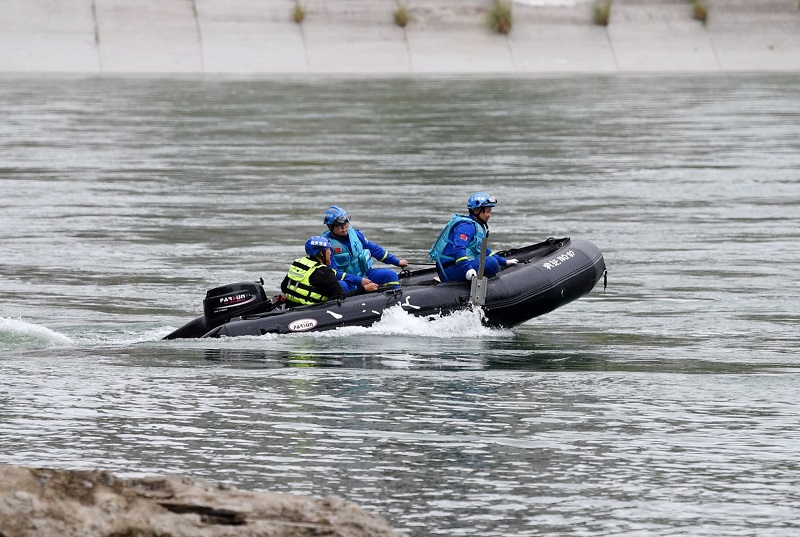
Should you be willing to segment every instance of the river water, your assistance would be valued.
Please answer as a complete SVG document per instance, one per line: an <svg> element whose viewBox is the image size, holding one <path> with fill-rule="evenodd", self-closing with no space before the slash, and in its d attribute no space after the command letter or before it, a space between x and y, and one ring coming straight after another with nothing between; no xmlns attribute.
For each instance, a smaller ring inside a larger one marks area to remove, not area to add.
<svg viewBox="0 0 800 537"><path fill-rule="evenodd" d="M415 79L270 79L0 77L0 463L108 470L124 476L178 473L244 488L347 498L380 515L409 536L666 535L796 535L800 527L800 355L800 227L800 75L756 75ZM309 235L319 233L327 205L342 205L367 237L420 264L437 232L475 190L488 190L500 199L492 219L491 247L499 249L565 236L590 240L603 250L609 270L608 287L512 330L486 330L472 311L427 322L393 310L377 326L316 334L163 342L160 338L200 313L205 290L226 283L263 278L272 293Z"/></svg>

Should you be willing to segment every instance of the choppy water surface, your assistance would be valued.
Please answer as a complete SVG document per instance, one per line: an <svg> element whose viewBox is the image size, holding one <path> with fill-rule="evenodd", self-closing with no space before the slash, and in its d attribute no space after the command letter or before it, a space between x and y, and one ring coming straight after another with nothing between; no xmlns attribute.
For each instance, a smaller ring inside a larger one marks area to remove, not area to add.
<svg viewBox="0 0 800 537"><path fill-rule="evenodd" d="M386 517L393 526L413 536L604 535L795 535L800 527L798 402L800 294L800 76L574 77L530 79L240 80L194 79L0 78L0 408L0 463L107 469L123 475L176 472L246 488L316 495L338 494ZM291 260L300 255L304 239L321 230L321 215L331 202L347 207L357 228L407 259L422 262L439 227L479 188L501 199L492 219L492 244L498 248L523 245L556 235L589 239L605 251L610 287L510 331L487 330L472 312L427 322L394 311L377 326L316 334L163 343L160 338L199 313L206 288L262 277L273 292Z"/></svg>

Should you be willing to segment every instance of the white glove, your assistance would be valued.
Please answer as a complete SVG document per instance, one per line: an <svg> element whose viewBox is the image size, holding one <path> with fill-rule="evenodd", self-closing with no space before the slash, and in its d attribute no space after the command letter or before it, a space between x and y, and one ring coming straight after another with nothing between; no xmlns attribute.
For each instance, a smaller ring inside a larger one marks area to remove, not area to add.
<svg viewBox="0 0 800 537"><path fill-rule="evenodd" d="M466 279L469 281L477 277L477 273L476 270L471 268L466 273Z"/></svg>
<svg viewBox="0 0 800 537"><path fill-rule="evenodd" d="M511 266L516 265L520 262L516 259L506 259L506 266Z"/></svg>

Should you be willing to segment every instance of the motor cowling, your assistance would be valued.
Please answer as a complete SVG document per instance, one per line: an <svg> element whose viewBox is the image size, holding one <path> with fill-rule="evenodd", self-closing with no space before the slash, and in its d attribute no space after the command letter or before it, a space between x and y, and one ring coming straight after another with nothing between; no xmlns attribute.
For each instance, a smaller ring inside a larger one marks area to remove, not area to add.
<svg viewBox="0 0 800 537"><path fill-rule="evenodd" d="M203 302L204 315L209 328L213 328L227 322L232 318L268 310L272 303L267 297L262 285L257 282L240 282L222 286L209 290Z"/></svg>

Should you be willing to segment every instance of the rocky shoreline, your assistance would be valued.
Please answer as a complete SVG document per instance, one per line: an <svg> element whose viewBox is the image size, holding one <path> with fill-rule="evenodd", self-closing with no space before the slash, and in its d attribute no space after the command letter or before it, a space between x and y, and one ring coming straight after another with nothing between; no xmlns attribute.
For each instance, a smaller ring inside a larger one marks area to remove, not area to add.
<svg viewBox="0 0 800 537"><path fill-rule="evenodd" d="M239 490L233 487L176 476L124 479L107 472L22 467L0 464L0 537L256 537L403 537L382 519L336 496L330 496L320 500L304 496Z"/></svg>

